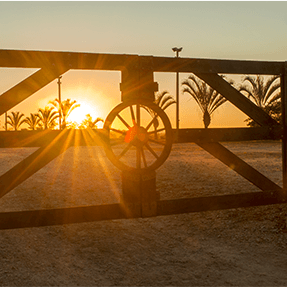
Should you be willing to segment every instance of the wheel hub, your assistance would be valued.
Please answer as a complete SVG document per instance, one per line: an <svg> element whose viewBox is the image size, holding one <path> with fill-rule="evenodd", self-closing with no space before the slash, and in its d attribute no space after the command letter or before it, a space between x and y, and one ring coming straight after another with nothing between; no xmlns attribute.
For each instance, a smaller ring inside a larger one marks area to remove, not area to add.
<svg viewBox="0 0 287 287"><path fill-rule="evenodd" d="M128 143L132 143L134 146L139 147L143 146L144 144L148 142L148 134L145 128L141 127L138 127L136 124L128 130L125 137L125 142Z"/></svg>

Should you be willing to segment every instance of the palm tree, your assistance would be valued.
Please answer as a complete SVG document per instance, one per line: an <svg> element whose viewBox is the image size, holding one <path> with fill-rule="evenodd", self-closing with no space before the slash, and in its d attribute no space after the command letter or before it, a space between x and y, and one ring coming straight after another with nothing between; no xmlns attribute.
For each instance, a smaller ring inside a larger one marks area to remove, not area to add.
<svg viewBox="0 0 287 287"><path fill-rule="evenodd" d="M91 115L89 114L87 114L85 119L83 121L79 127L79 128L83 129L84 128L93 128L91 129L97 128L97 123L101 121L103 122L103 119L99 118L99 117L95 120L93 120Z"/></svg>
<svg viewBox="0 0 287 287"><path fill-rule="evenodd" d="M30 116L25 118L25 123L27 123L29 127L29 129L33 130L37 130L36 129L38 125L40 120L38 116L38 114L34 113L35 114L31 113L30 112Z"/></svg>
<svg viewBox="0 0 287 287"><path fill-rule="evenodd" d="M51 129L55 127L56 125L56 120L59 116L57 112L52 110L54 109L51 107L45 107L45 109L39 109L38 112L37 117L38 115L39 120L38 124L44 129Z"/></svg>
<svg viewBox="0 0 287 287"><path fill-rule="evenodd" d="M62 101L60 103L59 99L55 99L55 100L50 102L54 107L57 111L62 122L60 128L61 129L62 129L66 128L67 124L67 122L66 121L68 117L74 109L80 106L80 104L76 104L76 100L66 99L68 100Z"/></svg>
<svg viewBox="0 0 287 287"><path fill-rule="evenodd" d="M203 120L205 128L208 128L211 122L211 116L214 111L228 100L225 98L215 90L199 79L193 75L190 75L187 79L182 82L183 87L183 93L187 93L191 95L197 103L203 113ZM232 85L233 82L230 79L229 81Z"/></svg>
<svg viewBox="0 0 287 287"><path fill-rule="evenodd" d="M167 109L167 108L173 104L177 103L169 93L168 91L164 91L159 93L156 93L154 103L160 107L163 110ZM154 119L153 122L154 130L156 131L159 125L158 118L156 118L156 115L154 111L148 108L146 108L149 113L151 114ZM157 138L157 132L154 133L156 140Z"/></svg>
<svg viewBox="0 0 287 287"><path fill-rule="evenodd" d="M25 117L23 113L17 112L11 112L11 115L8 115L7 118L7 124L11 125L15 132L16 131L17 131L24 122L25 124L25 119L22 118Z"/></svg>
<svg viewBox="0 0 287 287"><path fill-rule="evenodd" d="M257 77L247 76L243 79L243 83L239 89L240 92L247 94L247 97L252 100L255 104L266 112L275 119L279 121L281 111L280 110L280 102L281 98L280 87L280 81L276 81L280 77L276 75L270 77L265 81L263 76L257 75ZM258 126L252 119L248 118L246 121L248 126Z"/></svg>

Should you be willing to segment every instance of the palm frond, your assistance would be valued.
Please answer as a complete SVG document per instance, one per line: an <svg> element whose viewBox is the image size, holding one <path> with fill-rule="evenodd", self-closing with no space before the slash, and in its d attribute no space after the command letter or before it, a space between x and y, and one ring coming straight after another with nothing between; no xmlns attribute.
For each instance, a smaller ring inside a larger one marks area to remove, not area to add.
<svg viewBox="0 0 287 287"><path fill-rule="evenodd" d="M266 90L266 93L264 99L264 106L271 104L272 102L277 100L281 95L281 89L280 91L281 86L279 82L278 84L274 85L273 85Z"/></svg>
<svg viewBox="0 0 287 287"><path fill-rule="evenodd" d="M25 123L25 119L23 119L24 115L23 113L17 112L12 111L11 113L12 114L7 116L7 124L11 125L14 129L16 132L20 126L24 123Z"/></svg>
<svg viewBox="0 0 287 287"><path fill-rule="evenodd" d="M193 89L185 88L183 89L183 93L187 93L191 95L194 100L195 100L199 107L202 111L203 113L204 111L204 109L201 102L198 97L196 93Z"/></svg>
<svg viewBox="0 0 287 287"><path fill-rule="evenodd" d="M268 94L269 89L275 86L278 88L280 88L280 80L279 82L275 84L275 81L278 81L276 80L281 78L277 75L275 75L271 77L267 79L268 80L264 83L266 84L262 83L263 94L266 95Z"/></svg>
<svg viewBox="0 0 287 287"><path fill-rule="evenodd" d="M182 82L183 87L183 93L187 93L191 95L201 109L203 113L203 120L206 129L209 125L211 120L210 116L216 109L228 100L221 95L215 90L206 83L192 75ZM229 79L229 83L233 83ZM222 76L224 78L226 77Z"/></svg>
<svg viewBox="0 0 287 287"><path fill-rule="evenodd" d="M223 97L223 96L219 94L212 103L212 105L210 109L210 114L214 113L213 112L227 101L227 99Z"/></svg>

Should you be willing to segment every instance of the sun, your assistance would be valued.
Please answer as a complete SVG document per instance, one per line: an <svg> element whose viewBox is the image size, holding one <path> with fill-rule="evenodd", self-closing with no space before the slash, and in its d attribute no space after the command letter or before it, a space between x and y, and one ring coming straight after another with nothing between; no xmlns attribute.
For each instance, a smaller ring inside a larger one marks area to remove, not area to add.
<svg viewBox="0 0 287 287"><path fill-rule="evenodd" d="M89 104L85 102L81 101L80 101L76 103L81 105L80 106L74 109L68 117L67 120L69 122L75 123L78 125L80 125L86 117L87 114L90 114L94 120L95 119L98 117L98 112L96 107Z"/></svg>

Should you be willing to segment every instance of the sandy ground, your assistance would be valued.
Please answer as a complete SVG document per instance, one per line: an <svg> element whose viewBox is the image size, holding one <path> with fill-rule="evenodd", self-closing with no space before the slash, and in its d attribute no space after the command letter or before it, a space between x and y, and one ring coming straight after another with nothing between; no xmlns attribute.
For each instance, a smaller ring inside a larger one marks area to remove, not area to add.
<svg viewBox="0 0 287 287"><path fill-rule="evenodd" d="M103 286L227 286L287 286L287 204L280 205L167 216L141 219L117 220L59 226L0 231L0 285L37 286L49 285L60 286L90 285ZM118 202L121 191L121 174L106 158L101 147L79 147L70 149L0 200L0 212L7 211L114 203ZM170 156L163 166L157 170L157 187L161 194L161 199L167 199L258 191L258 189L198 147L193 144L175 144ZM224 145L278 184L282 186L281 153L281 146L279 142L224 143ZM0 175L31 153L35 149L24 148L20 149L0 149Z"/></svg>

